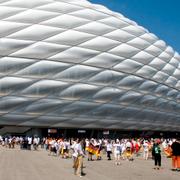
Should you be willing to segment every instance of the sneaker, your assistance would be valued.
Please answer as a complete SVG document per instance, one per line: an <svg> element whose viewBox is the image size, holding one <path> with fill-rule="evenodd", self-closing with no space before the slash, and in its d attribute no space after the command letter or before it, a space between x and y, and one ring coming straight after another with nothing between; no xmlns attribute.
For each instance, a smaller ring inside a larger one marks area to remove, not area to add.
<svg viewBox="0 0 180 180"><path fill-rule="evenodd" d="M85 176L87 174L83 172L82 171L81 176Z"/></svg>

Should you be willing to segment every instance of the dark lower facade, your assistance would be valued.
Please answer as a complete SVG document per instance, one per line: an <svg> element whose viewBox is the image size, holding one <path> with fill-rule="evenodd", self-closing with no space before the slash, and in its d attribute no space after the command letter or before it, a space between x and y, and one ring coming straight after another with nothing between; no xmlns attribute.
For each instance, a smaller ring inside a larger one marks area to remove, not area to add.
<svg viewBox="0 0 180 180"><path fill-rule="evenodd" d="M21 136L25 137L26 136L30 136L35 137L35 136L40 137L44 137L65 138L96 138L100 139L105 138L113 139L120 138L175 138L180 137L180 132L176 132L158 131L152 131L148 130L144 131L140 130L124 130L116 129L112 130L104 129L90 129L60 128L46 128L26 127L4 126L6 127L0 127L0 135L5 136Z"/></svg>

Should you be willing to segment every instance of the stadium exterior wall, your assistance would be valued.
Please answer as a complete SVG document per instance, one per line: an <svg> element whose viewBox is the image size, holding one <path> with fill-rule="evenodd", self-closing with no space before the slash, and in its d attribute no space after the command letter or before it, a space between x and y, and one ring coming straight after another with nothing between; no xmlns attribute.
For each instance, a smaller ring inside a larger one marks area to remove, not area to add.
<svg viewBox="0 0 180 180"><path fill-rule="evenodd" d="M19 0L9 0L0 2L0 119L0 126L12 126L66 128L103 129L146 130L180 131L180 55L164 42L144 28L120 14L113 12L102 6L98 5L94 5L84 0L33 0L29 1Z"/></svg>

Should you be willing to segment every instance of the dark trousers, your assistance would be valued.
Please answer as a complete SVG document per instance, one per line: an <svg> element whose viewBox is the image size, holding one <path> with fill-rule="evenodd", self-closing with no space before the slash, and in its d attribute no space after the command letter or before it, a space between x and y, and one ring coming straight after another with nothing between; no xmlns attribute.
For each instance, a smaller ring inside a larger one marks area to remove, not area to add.
<svg viewBox="0 0 180 180"><path fill-rule="evenodd" d="M154 156L155 166L158 166L156 165L161 166L161 154L155 154Z"/></svg>
<svg viewBox="0 0 180 180"><path fill-rule="evenodd" d="M30 150L31 150L31 144L27 144L27 149Z"/></svg>
<svg viewBox="0 0 180 180"><path fill-rule="evenodd" d="M111 151L107 151L107 156L108 160L111 160L111 154L112 152Z"/></svg>

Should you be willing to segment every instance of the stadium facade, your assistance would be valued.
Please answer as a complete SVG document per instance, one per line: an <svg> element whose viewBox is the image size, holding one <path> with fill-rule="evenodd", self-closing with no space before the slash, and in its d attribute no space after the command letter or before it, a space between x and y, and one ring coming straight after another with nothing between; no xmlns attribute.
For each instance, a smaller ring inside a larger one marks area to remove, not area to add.
<svg viewBox="0 0 180 180"><path fill-rule="evenodd" d="M0 3L0 126L8 126L58 128L99 129L144 130L180 131L180 55L164 42L144 28L120 14L113 12L102 6L98 5L94 5L84 0L33 0L29 1L21 0L2 0Z"/></svg>

